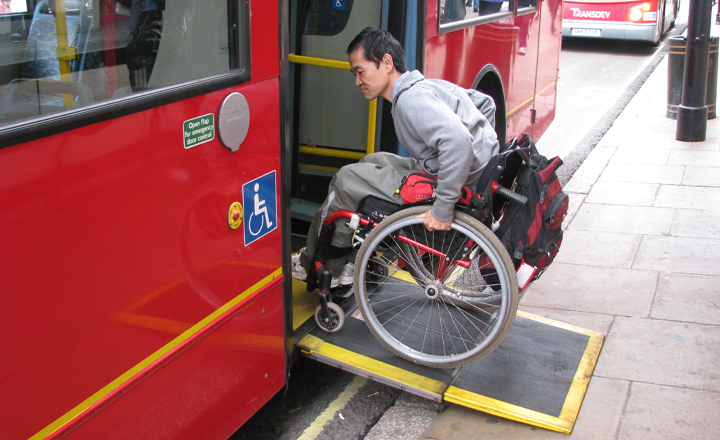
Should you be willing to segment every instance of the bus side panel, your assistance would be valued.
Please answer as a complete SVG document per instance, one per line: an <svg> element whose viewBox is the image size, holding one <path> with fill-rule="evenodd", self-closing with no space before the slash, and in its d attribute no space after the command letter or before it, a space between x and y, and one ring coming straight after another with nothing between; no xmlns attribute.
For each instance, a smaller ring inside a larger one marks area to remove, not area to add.
<svg viewBox="0 0 720 440"><path fill-rule="evenodd" d="M275 394L285 383L284 370L282 292L282 282L274 282L270 288L262 292L249 304L244 304L234 317L197 342L193 343L177 357L125 392L71 432L66 438L73 440L80 439L154 440L163 438L182 439L226 439Z"/></svg>
<svg viewBox="0 0 720 440"><path fill-rule="evenodd" d="M474 80L483 67L490 64L496 67L500 72L506 95L509 93L507 88L510 83L511 59L510 55L513 45L513 26L512 17L497 22L470 27L450 32L435 35L426 39L425 54L425 76L431 78L441 78L468 88L472 86ZM428 9L436 7L437 3L429 0ZM433 26L438 27L436 22Z"/></svg>
<svg viewBox="0 0 720 440"><path fill-rule="evenodd" d="M269 175L262 183L269 188L275 184L275 196L263 195L265 204L279 213L280 147L278 78L270 78L215 92L0 150L0 200L4 200L0 216L0 267L4 268L0 283L0 298L5 312L0 323L0 396L0 439L25 439L39 432L232 301L252 289L254 285L282 267L280 215L272 219L275 227L251 243L246 242L242 226L234 230L228 227L228 211L234 202L243 203L243 190L252 201L254 180ZM248 136L235 154L221 144L218 137L188 149L184 148L184 121L216 113L225 97L235 90L247 98L251 117ZM273 321L263 331L282 336L282 321ZM283 358L275 359L276 364L266 366L271 372L284 368ZM253 387L262 384L254 380L242 386ZM273 382L269 393L277 391L280 384ZM277 340L277 349L282 351L283 341ZM169 406L168 412L185 410Z"/></svg>
<svg viewBox="0 0 720 440"><path fill-rule="evenodd" d="M562 16L562 0L539 0L537 12L522 14L516 17L505 17L492 22L443 33L437 33L437 2L430 0L427 4L425 70L425 76L433 78L442 78L469 88L484 67L491 65L499 71L505 94L508 138L524 133L532 133L537 139L544 132L554 116L554 104L561 36L560 23ZM534 101L539 98L544 102L538 110L542 117L541 124L534 129L532 113ZM541 20L540 13L551 18ZM551 29L551 24L555 22L556 32Z"/></svg>
<svg viewBox="0 0 720 440"><path fill-rule="evenodd" d="M538 56L539 60L537 70L537 80L535 106L536 116L532 134L537 141L548 128L555 117L557 93L557 85L561 44L561 37L563 9L563 0L544 0L540 10L539 31L540 48Z"/></svg>

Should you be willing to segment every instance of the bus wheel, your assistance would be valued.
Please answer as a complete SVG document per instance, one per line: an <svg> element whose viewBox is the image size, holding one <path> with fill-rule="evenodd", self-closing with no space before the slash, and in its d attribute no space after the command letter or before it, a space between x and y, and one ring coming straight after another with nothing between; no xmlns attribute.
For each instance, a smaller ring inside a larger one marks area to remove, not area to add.
<svg viewBox="0 0 720 440"><path fill-rule="evenodd" d="M344 312L340 306L331 302L327 302L328 312L328 316L325 316L322 311L322 307L318 306L315 311L314 316L316 322L319 327L325 331L332 333L339 331L344 326L345 316Z"/></svg>

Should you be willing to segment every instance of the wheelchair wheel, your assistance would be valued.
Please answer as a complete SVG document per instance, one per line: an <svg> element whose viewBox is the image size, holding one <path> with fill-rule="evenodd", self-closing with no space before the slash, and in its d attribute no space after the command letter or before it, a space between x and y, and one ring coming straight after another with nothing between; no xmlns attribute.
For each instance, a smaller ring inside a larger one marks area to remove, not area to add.
<svg viewBox="0 0 720 440"><path fill-rule="evenodd" d="M339 331L344 326L345 316L344 312L340 306L331 302L327 302L328 310L328 317L323 314L321 306L317 306L314 315L316 323L321 329L327 332L332 333Z"/></svg>
<svg viewBox="0 0 720 440"><path fill-rule="evenodd" d="M371 331L389 349L400 357L427 366L445 368L461 366L481 358L496 348L511 328L517 309L518 289L512 261L501 243L489 229L469 215L456 211L450 231L427 231L418 215L428 210L426 205L403 210L382 221L366 238L356 257L354 286L358 307Z"/></svg>

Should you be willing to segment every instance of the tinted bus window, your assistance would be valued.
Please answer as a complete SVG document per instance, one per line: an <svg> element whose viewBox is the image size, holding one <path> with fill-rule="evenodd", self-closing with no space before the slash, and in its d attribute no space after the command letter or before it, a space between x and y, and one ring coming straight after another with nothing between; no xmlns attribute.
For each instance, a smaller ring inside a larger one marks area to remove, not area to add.
<svg viewBox="0 0 720 440"><path fill-rule="evenodd" d="M513 4L512 0L439 0L441 24L444 24L480 18L487 18L498 15L503 16L513 12ZM538 0L523 0L526 2L535 2Z"/></svg>
<svg viewBox="0 0 720 440"><path fill-rule="evenodd" d="M537 8L537 0L517 0L517 8L518 14L522 14L524 12L528 12ZM556 9L557 7L557 1L550 1L550 7L553 7L553 3Z"/></svg>
<svg viewBox="0 0 720 440"><path fill-rule="evenodd" d="M0 126L19 121L68 111L100 102L119 99L126 96L245 68L246 55L241 52L237 40L238 30L236 2L224 0L209 1L121 0L114 2L99 0L27 0L27 13L14 15L11 19L11 39L0 41Z"/></svg>
<svg viewBox="0 0 720 440"><path fill-rule="evenodd" d="M333 36L338 34L345 28L351 13L354 0L309 0L307 7L307 16L304 34L308 35L329 36Z"/></svg>

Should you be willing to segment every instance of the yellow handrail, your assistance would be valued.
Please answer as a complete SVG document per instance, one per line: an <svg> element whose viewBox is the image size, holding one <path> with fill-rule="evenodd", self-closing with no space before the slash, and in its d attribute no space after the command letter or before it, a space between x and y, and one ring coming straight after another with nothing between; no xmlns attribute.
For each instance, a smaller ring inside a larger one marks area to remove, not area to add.
<svg viewBox="0 0 720 440"><path fill-rule="evenodd" d="M366 155L375 152L376 121L377 115L377 97L369 102L368 118L367 141L365 153L337 150L312 146L308 146L300 147L300 152L304 153L334 157L354 159L360 159ZM346 70L350 70L350 66L349 62L297 55L295 54L289 54L289 61L298 64L302 64Z"/></svg>
<svg viewBox="0 0 720 440"><path fill-rule="evenodd" d="M55 19L56 23L57 45L57 55L61 76L61 81L71 82L71 67L70 62L77 58L77 48L69 45L67 30L65 0L56 0L56 15ZM74 99L73 95L67 94L63 94L63 105L67 108L74 108Z"/></svg>
<svg viewBox="0 0 720 440"><path fill-rule="evenodd" d="M304 56L293 54L289 54L289 61L294 63L312 65L346 70L350 70L350 66L349 62L345 61L340 61L320 58Z"/></svg>
<svg viewBox="0 0 720 440"><path fill-rule="evenodd" d="M352 159L358 160L365 156L366 153L355 151L343 150L339 150L328 148L324 148L311 145L304 145L299 147L299 151L300 153L324 156L341 158Z"/></svg>

